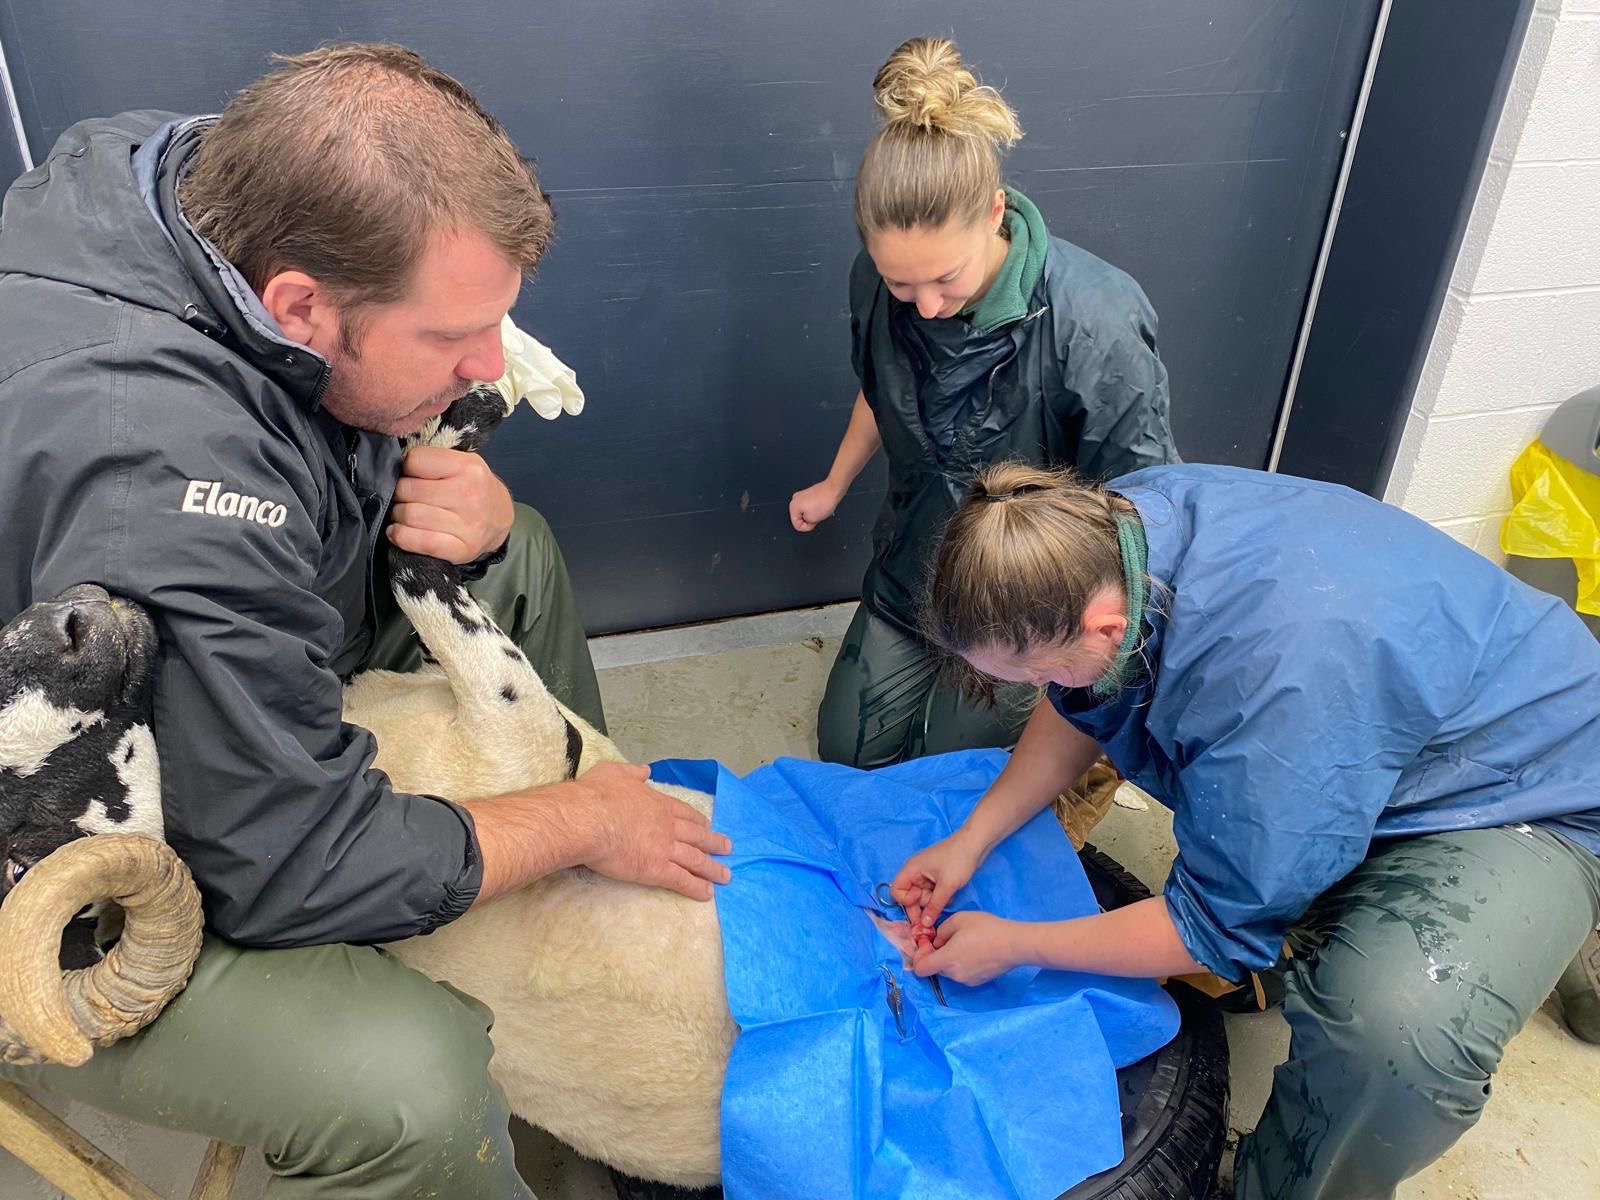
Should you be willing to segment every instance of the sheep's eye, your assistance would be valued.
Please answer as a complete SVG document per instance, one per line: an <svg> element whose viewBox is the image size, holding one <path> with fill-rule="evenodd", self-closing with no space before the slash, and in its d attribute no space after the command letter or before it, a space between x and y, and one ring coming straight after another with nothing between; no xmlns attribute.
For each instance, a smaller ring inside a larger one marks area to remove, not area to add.
<svg viewBox="0 0 1600 1200"><path fill-rule="evenodd" d="M25 865L9 858L4 861L3 868L3 874L0 874L7 886L14 887L20 880L28 869Z"/></svg>

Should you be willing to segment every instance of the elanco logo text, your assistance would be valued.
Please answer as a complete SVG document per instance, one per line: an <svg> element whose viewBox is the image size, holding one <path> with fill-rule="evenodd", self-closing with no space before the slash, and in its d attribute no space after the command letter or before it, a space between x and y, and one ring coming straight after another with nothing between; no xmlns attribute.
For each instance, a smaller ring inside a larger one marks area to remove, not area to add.
<svg viewBox="0 0 1600 1200"><path fill-rule="evenodd" d="M192 480L188 483L180 511L231 517L277 528L285 523L287 512L283 504L231 491L223 491L221 482Z"/></svg>

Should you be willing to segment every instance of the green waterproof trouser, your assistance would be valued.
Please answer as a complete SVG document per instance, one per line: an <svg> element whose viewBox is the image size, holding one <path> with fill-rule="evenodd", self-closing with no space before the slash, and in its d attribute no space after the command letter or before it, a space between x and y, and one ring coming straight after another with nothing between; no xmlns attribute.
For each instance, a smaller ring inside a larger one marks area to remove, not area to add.
<svg viewBox="0 0 1600 1200"><path fill-rule="evenodd" d="M1536 826L1518 825L1378 843L1366 861L1316 902L1289 937L1284 1012L1292 1032L1289 1059L1276 1070L1272 1093L1256 1130L1241 1141L1235 1165L1235 1200L1378 1200L1394 1196L1398 1184L1436 1159L1476 1122L1491 1093L1491 1081L1506 1045L1548 996L1600 916L1600 858L1560 835Z"/></svg>
<svg viewBox="0 0 1600 1200"><path fill-rule="evenodd" d="M188 986L144 1032L97 1051L83 1067L0 1067L0 1076L40 1095L76 1100L127 1119L259 1149L276 1177L268 1189L274 1200L395 1200L426 1197L454 1200L533 1200L516 1171L505 1102L488 1076L490 1011L467 995L437 984L377 948L333 945L283 950L248 950L208 936Z"/></svg>
<svg viewBox="0 0 1600 1200"><path fill-rule="evenodd" d="M1002 688L993 706L964 694L958 683L943 670L938 656L923 642L867 611L864 605L859 607L846 633L829 676L817 718L818 758L869 770L905 760L965 749L1014 746L1036 702L1038 693L1026 687Z"/></svg>
<svg viewBox="0 0 1600 1200"><path fill-rule="evenodd" d="M1 1066L0 1077L40 1094L76 1100L125 1118L259 1149L275 1176L270 1195L281 1200L391 1200L427 1196L447 1200L532 1200L515 1169L505 1101L488 1076L490 1011L468 995L435 983L376 947L333 945L283 950L248 950L208 936L187 989L142 1033L103 1049L81 1068ZM599 690L563 561L543 517L519 504L505 559L468 588L522 648L559 700L603 730ZM379 598L380 626L372 666L406 671L421 662L415 637L385 591Z"/></svg>

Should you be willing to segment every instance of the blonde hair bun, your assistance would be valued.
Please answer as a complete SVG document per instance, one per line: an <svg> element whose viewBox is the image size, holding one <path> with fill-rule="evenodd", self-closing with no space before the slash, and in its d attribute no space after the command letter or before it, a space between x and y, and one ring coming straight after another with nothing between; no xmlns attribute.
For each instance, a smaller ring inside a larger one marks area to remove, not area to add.
<svg viewBox="0 0 1600 1200"><path fill-rule="evenodd" d="M1017 116L994 88L982 84L962 63L956 44L948 38L912 38L897 48L874 77L875 101L887 122L964 138L981 138L997 146L1011 146L1023 135Z"/></svg>

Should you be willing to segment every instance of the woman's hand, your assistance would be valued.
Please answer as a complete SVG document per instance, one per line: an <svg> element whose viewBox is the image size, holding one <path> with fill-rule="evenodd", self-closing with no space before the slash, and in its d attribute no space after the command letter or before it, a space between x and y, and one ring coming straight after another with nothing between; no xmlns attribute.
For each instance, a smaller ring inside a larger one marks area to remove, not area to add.
<svg viewBox="0 0 1600 1200"><path fill-rule="evenodd" d="M940 975L969 986L985 983L1026 961L1025 937L1026 924L1007 920L979 911L962 911L952 915L936 928L932 944L919 946L912 962L913 970L920 976Z"/></svg>
<svg viewBox="0 0 1600 1200"><path fill-rule="evenodd" d="M899 869L890 886L892 898L904 908L914 929L919 924L931 929L953 895L969 881L986 855L986 850L962 828L955 833L915 854Z"/></svg>
<svg viewBox="0 0 1600 1200"><path fill-rule="evenodd" d="M833 515L843 495L843 490L829 480L825 480L793 494L790 505L791 522L796 531L808 532Z"/></svg>

